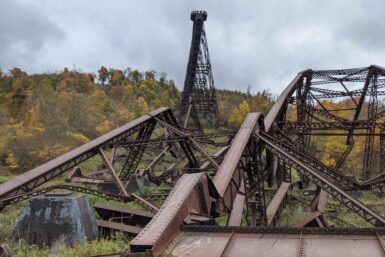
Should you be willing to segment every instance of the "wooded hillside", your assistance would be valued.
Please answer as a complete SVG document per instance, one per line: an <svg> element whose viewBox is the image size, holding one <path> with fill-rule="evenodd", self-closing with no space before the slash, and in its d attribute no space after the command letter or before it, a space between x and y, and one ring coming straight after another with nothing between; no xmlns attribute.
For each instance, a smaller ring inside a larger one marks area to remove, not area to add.
<svg viewBox="0 0 385 257"><path fill-rule="evenodd" d="M62 72L30 75L16 67L8 72L0 72L0 175L12 173L19 174L47 161L152 110L164 106L170 106L177 114L180 97L180 93L172 79L168 79L166 74L153 71L142 72L130 69L122 70L101 67L96 74L86 73L65 68ZM253 95L235 91L217 90L220 126L238 127L248 111L261 111L265 113L269 110L272 104L272 97L267 91Z"/></svg>

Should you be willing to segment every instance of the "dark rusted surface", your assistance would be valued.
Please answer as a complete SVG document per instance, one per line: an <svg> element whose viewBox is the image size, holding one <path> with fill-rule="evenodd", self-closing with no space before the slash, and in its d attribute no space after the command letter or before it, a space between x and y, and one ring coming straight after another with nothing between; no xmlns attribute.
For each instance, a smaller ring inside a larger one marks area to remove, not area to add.
<svg viewBox="0 0 385 257"><path fill-rule="evenodd" d="M207 40L204 26L204 22L207 18L207 13L204 11L193 11L191 14L191 19L193 22L193 27L191 43L183 91L180 109L180 115L179 119L181 124L185 124L186 127L190 118L191 122L190 128L194 128L198 131L202 131L201 123L200 119L204 119L205 123L211 124L217 127L218 125L218 109L213 76Z"/></svg>
<svg viewBox="0 0 385 257"><path fill-rule="evenodd" d="M295 227L304 227L308 225L310 226L317 227L325 227L321 224L323 223L319 224L318 223L319 220L317 220L322 214L322 213L318 211L313 211L315 212L312 212L304 218L296 223L294 226ZM314 223L310 225L308 224L312 222Z"/></svg>
<svg viewBox="0 0 385 257"><path fill-rule="evenodd" d="M356 213L373 225L378 226L385 226L385 218L352 196L342 189L340 187L321 175L319 173L316 169L311 168L305 164L303 159L298 159L298 157L289 153L285 151L287 149L277 146L272 140L260 131L257 136L265 143L267 149L277 155L282 159L294 166L296 169L298 171L305 176L315 184L337 199L348 208Z"/></svg>
<svg viewBox="0 0 385 257"><path fill-rule="evenodd" d="M147 225L151 220L153 218L154 214L150 212L133 209L127 207L111 205L111 204L96 203L93 207L100 217L104 220L112 220L133 226L138 226L143 227Z"/></svg>
<svg viewBox="0 0 385 257"><path fill-rule="evenodd" d="M266 210L267 220L267 225L271 225L273 222L274 218L282 205L286 197L290 187L290 184L285 182L281 184L273 198L269 204Z"/></svg>
<svg viewBox="0 0 385 257"><path fill-rule="evenodd" d="M238 192L235 198L233 206L228 223L229 226L240 226L241 224L242 219L243 215L243 209L245 202L246 198L245 193L245 188L244 181L241 182L241 187L240 187Z"/></svg>
<svg viewBox="0 0 385 257"><path fill-rule="evenodd" d="M231 145L228 151L213 180L214 185L222 200L218 209L223 211L227 210L231 210L231 207L240 185L241 179L239 172L237 172L237 167L239 162L246 147L257 127L258 118L260 114L258 113L249 113L242 124ZM230 184L231 180L233 182Z"/></svg>
<svg viewBox="0 0 385 257"><path fill-rule="evenodd" d="M198 173L194 174L186 174L181 177L176 184L161 208L148 225L142 230L140 234L131 241L130 247L133 252L140 252L151 248L155 255L161 253L179 231L179 227L190 213L193 209L197 213L201 212L201 197L197 188L198 184L202 182L205 195L204 197L207 205L206 207L209 213L211 205L208 191L207 180L204 173Z"/></svg>
<svg viewBox="0 0 385 257"><path fill-rule="evenodd" d="M13 196L0 199L0 209L12 204L25 200L33 198L37 196L45 194L53 190L66 190L74 192L86 193L87 194L99 196L106 199L119 201L126 202L132 201L135 199L131 196L126 196L105 192L98 190L93 189L89 187L82 187L73 185L69 185L63 184L65 185L59 185L41 188L29 192L18 195Z"/></svg>
<svg viewBox="0 0 385 257"><path fill-rule="evenodd" d="M0 245L0 257L11 257L11 255L9 251L6 246L2 245Z"/></svg>
<svg viewBox="0 0 385 257"><path fill-rule="evenodd" d="M131 234L137 235L143 229L140 227L128 225L118 222L103 220L98 220L100 219L96 220L96 223L100 229L104 230L108 229L109 230L125 232Z"/></svg>
<svg viewBox="0 0 385 257"><path fill-rule="evenodd" d="M123 196L127 196L129 195L125 186L121 180L118 175L115 171L113 166L102 148L99 148L99 150L100 156L101 156L104 163L108 169L118 188L121 194L125 195Z"/></svg>
<svg viewBox="0 0 385 257"><path fill-rule="evenodd" d="M150 212L134 209L122 206L118 206L109 204L101 203L95 203L93 207L99 215L105 219L109 219L113 217L119 216L128 215L137 216L143 218L147 218L149 221L153 216L154 218L154 214Z"/></svg>

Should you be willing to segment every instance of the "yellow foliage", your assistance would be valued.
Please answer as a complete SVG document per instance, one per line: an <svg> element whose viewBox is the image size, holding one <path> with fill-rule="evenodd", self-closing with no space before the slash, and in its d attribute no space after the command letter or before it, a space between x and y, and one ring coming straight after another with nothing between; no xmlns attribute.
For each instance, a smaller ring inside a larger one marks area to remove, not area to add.
<svg viewBox="0 0 385 257"><path fill-rule="evenodd" d="M143 97L138 97L136 105L134 109L135 109L135 114L137 117L142 115L148 113L149 111L148 105L146 101Z"/></svg>
<svg viewBox="0 0 385 257"><path fill-rule="evenodd" d="M103 122L96 126L95 130L98 134L102 134L106 133L111 130L111 125L110 121L106 120L103 121Z"/></svg>
<svg viewBox="0 0 385 257"><path fill-rule="evenodd" d="M228 120L229 125L233 127L239 127L242 123L243 121L246 117L249 111L249 107L247 102L244 99L240 104L238 108L234 108Z"/></svg>
<svg viewBox="0 0 385 257"><path fill-rule="evenodd" d="M132 94L134 92L133 87L131 84L127 84L124 88L125 93Z"/></svg>
<svg viewBox="0 0 385 257"><path fill-rule="evenodd" d="M126 123L133 119L134 118L134 114L129 111L125 108L123 107L125 106L120 106L120 108L118 110L118 121L121 125L121 123Z"/></svg>
<svg viewBox="0 0 385 257"><path fill-rule="evenodd" d="M105 114L109 112L112 108L111 108L109 100L107 96L103 90L99 89L100 90L96 90L92 97L93 102L93 106L96 112L100 114Z"/></svg>
<svg viewBox="0 0 385 257"><path fill-rule="evenodd" d="M322 162L327 165L330 166L335 166L337 161L342 154L345 150L347 146L346 146L343 141L347 139L339 138L335 138L329 137L326 142L325 145L325 153L322 158Z"/></svg>
<svg viewBox="0 0 385 257"><path fill-rule="evenodd" d="M40 148L35 151L32 151L32 156L35 156L36 159L41 160L48 160L58 156L62 154L71 150L71 148L69 145L65 145L58 143L57 143L53 145L45 145L44 147Z"/></svg>
<svg viewBox="0 0 385 257"><path fill-rule="evenodd" d="M336 164L336 160L330 156L331 155L327 153L325 154L324 155L322 159L322 162L326 165L331 166L329 167L334 167Z"/></svg>
<svg viewBox="0 0 385 257"><path fill-rule="evenodd" d="M34 106L29 110L28 115L28 125L30 128L31 129L36 131L37 132L44 132L45 130L44 126L41 121L40 118L40 112L38 106Z"/></svg>
<svg viewBox="0 0 385 257"><path fill-rule="evenodd" d="M17 161L17 160L13 153L9 153L6 158L5 162L7 166L9 169L13 169L13 170L18 168L19 167Z"/></svg>
<svg viewBox="0 0 385 257"><path fill-rule="evenodd" d="M9 125L4 126L7 132L7 134L12 136L16 138L29 138L34 136L31 130L27 129L22 123L13 123Z"/></svg>
<svg viewBox="0 0 385 257"><path fill-rule="evenodd" d="M89 138L88 138L84 135L82 133L76 132L67 132L67 136L68 136L76 141L84 144L85 143L89 142Z"/></svg>

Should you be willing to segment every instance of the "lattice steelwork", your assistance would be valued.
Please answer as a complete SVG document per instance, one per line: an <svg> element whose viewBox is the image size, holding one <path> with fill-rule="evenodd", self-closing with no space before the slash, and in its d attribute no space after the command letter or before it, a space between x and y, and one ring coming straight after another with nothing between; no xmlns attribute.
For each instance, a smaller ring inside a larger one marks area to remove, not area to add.
<svg viewBox="0 0 385 257"><path fill-rule="evenodd" d="M193 28L191 45L185 80L184 85L184 90L182 96L180 117L180 122L187 125L187 120L191 119L190 123L198 130L201 130L201 123L205 123L213 125L216 127L218 124L218 111L216 95L209 53L207 40L203 22L207 19L207 13L203 11L195 11L191 13L191 19L193 22Z"/></svg>
<svg viewBox="0 0 385 257"><path fill-rule="evenodd" d="M296 81L295 90L290 100L292 110L296 111L296 121L292 123L288 122L282 127L286 134L292 133L300 144L308 148L311 137L318 136L323 138L334 137L345 137L345 149L340 155L333 167L337 170L341 169L348 159L350 154L354 149L355 141L359 140L359 144L363 144L362 155L363 162L362 167L361 180L368 180L374 175L383 172L383 155L384 141L381 132L384 110L380 111L379 96L385 95L385 78L383 68L376 66L362 68L339 70L307 70L303 72L301 77Z"/></svg>

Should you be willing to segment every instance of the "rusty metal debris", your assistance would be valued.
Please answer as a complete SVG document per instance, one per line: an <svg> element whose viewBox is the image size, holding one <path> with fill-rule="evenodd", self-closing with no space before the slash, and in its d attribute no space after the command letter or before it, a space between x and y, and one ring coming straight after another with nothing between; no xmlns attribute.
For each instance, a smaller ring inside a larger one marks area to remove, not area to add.
<svg viewBox="0 0 385 257"><path fill-rule="evenodd" d="M9 251L5 245L0 245L0 257L11 257L11 255Z"/></svg>
<svg viewBox="0 0 385 257"><path fill-rule="evenodd" d="M385 96L385 69L375 65L363 68L339 70L306 70L299 73L285 89L265 117L260 113L249 113L237 132L225 132L203 133L203 118L210 118L213 124L217 125L217 106L205 31L203 25L208 13L200 11L191 13L191 18L194 22L193 33L179 122L169 108L160 108L1 185L0 190L0 210L11 204L54 190L68 190L90 194L123 202L135 202L147 211L96 203L94 207L99 216L98 226L109 231L119 230L136 237L130 242L130 248L118 256L229 256L270 256L384 256L385 218L373 208L359 201L352 192L370 190L376 192L385 187L385 110L379 103L379 96ZM329 227L325 213L329 206L329 196L367 223L368 228L349 227ZM345 146L335 163L329 166L322 162L312 149L311 142L320 137L343 137ZM279 227L280 217L289 201L294 201L306 207L306 217L298 220L289 226ZM364 142L362 149L363 156L361 176L355 177L345 172L344 167L350 160L359 139ZM162 185L172 188L171 192L141 192L132 188L136 180L154 186ZM90 171L81 170L79 165L88 159L100 157L102 164L96 170ZM39 186L67 171L67 184L45 187ZM348 107L329 106L324 102L328 99L336 99L350 103ZM206 145L219 148L214 155L207 150ZM104 188L109 182L113 185L108 191ZM294 173L299 176L299 181L293 181ZM312 192L313 198L306 197L308 192ZM294 191L303 193L299 197Z"/></svg>

